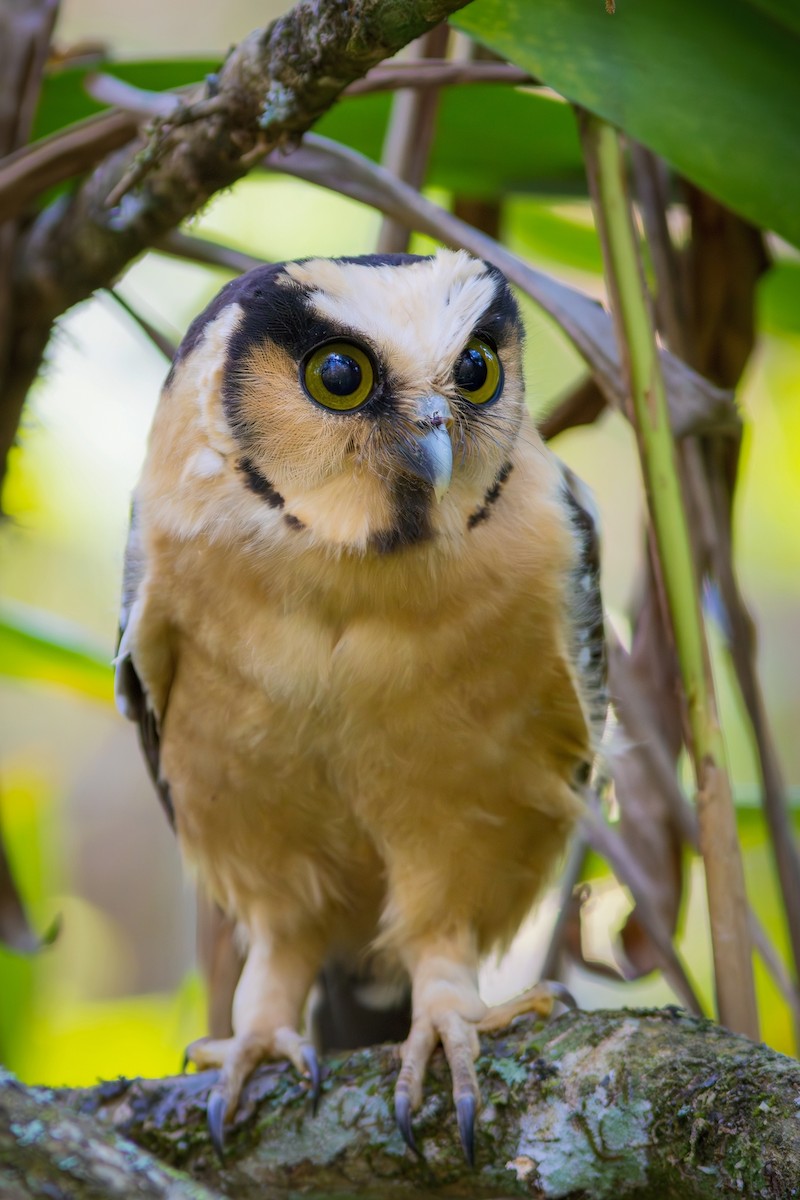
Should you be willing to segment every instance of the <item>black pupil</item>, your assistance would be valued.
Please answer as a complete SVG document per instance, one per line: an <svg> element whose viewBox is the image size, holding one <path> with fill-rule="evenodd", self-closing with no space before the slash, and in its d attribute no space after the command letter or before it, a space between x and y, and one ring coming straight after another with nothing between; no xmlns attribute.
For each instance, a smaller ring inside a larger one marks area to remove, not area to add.
<svg viewBox="0 0 800 1200"><path fill-rule="evenodd" d="M472 348L463 351L457 362L455 372L455 382L459 388L468 391L477 391L486 383L488 372L486 361L479 350Z"/></svg>
<svg viewBox="0 0 800 1200"><path fill-rule="evenodd" d="M355 392L361 383L362 373L359 364L352 358L345 354L337 352L332 352L325 359L320 370L320 378L325 388L334 395L341 396L347 396Z"/></svg>

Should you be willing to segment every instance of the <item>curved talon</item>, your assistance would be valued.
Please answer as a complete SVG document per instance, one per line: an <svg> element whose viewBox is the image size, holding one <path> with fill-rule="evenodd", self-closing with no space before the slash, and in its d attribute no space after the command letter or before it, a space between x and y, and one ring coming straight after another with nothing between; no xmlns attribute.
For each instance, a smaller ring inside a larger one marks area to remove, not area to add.
<svg viewBox="0 0 800 1200"><path fill-rule="evenodd" d="M473 1094L469 1093L460 1096L456 1102L456 1110L459 1133L466 1160L470 1168L475 1166L475 1132L476 1100Z"/></svg>
<svg viewBox="0 0 800 1200"><path fill-rule="evenodd" d="M406 1093L395 1094L395 1118L397 1126L406 1144L413 1153L419 1157L420 1153L415 1142L411 1120L411 1105L410 1098Z"/></svg>
<svg viewBox="0 0 800 1200"><path fill-rule="evenodd" d="M311 1096L312 1114L316 1115L319 1105L321 1090L321 1072L317 1055L312 1045L306 1043L301 1050L301 1057L306 1066L311 1086Z"/></svg>
<svg viewBox="0 0 800 1200"><path fill-rule="evenodd" d="M212 1091L209 1097L206 1114L208 1130L213 1147L221 1162L224 1158L224 1128L227 1105L226 1097L219 1091Z"/></svg>
<svg viewBox="0 0 800 1200"><path fill-rule="evenodd" d="M572 994L566 986L560 982L547 980L542 982L548 989L551 993L554 999L558 1001L568 1008L577 1011L578 1007L577 1002Z"/></svg>

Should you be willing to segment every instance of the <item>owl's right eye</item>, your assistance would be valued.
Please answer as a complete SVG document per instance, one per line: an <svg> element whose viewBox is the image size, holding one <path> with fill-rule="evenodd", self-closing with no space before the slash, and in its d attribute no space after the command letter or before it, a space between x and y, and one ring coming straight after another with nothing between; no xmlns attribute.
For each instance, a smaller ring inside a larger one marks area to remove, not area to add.
<svg viewBox="0 0 800 1200"><path fill-rule="evenodd" d="M326 409L342 412L350 412L362 406L371 396L375 381L375 373L371 360L363 349L352 343L344 341L327 342L313 350L301 366L301 382L308 396Z"/></svg>

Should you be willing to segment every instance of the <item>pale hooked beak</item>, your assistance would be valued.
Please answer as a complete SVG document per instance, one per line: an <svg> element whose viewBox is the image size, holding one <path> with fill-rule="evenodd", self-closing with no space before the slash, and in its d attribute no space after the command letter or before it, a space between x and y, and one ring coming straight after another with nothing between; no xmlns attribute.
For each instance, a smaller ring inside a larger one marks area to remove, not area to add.
<svg viewBox="0 0 800 1200"><path fill-rule="evenodd" d="M447 400L439 395L433 394L423 398L417 406L416 428L412 436L404 443L401 451L404 464L411 473L431 486L437 501L441 501L450 484L453 466L453 453L449 430L453 418Z"/></svg>

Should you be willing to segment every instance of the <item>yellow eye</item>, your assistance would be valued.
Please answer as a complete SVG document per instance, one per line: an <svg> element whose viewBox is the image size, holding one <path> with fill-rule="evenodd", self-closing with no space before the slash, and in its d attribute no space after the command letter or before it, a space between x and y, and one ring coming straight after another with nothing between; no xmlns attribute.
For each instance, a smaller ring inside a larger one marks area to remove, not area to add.
<svg viewBox="0 0 800 1200"><path fill-rule="evenodd" d="M301 367L301 381L307 394L315 401L327 409L344 412L359 408L370 396L374 388L375 374L371 361L362 349L350 342L337 341L327 343L314 350Z"/></svg>
<svg viewBox="0 0 800 1200"><path fill-rule="evenodd" d="M499 396L502 390L504 379L502 366L496 352L486 341L476 337L471 339L456 361L454 373L455 384L466 400L475 405L488 404Z"/></svg>

